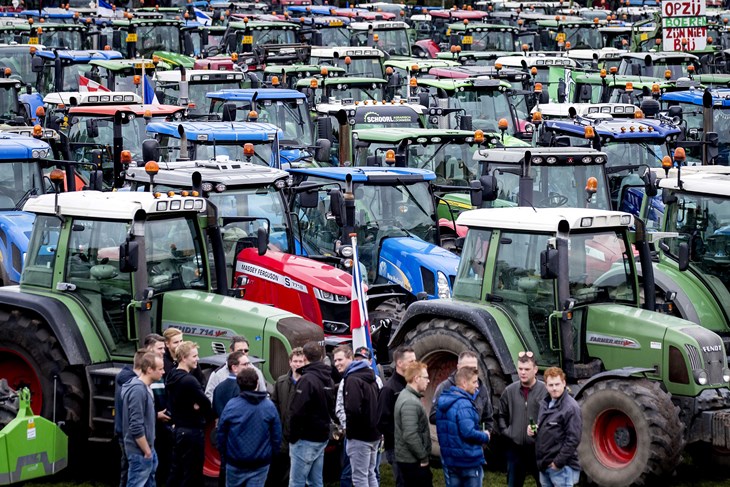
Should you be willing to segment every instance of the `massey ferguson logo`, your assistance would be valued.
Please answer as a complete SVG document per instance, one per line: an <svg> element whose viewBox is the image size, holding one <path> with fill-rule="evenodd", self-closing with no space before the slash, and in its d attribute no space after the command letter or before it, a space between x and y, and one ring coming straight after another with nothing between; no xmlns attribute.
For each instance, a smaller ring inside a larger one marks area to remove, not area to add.
<svg viewBox="0 0 730 487"><path fill-rule="evenodd" d="M703 346L702 348L703 352L707 353L718 352L722 351L723 346L719 345L714 345L716 346Z"/></svg>

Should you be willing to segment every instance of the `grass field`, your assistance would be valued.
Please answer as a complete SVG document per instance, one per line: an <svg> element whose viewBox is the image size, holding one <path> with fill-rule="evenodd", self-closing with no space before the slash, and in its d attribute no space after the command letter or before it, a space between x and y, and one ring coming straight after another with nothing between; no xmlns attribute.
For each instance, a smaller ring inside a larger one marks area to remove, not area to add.
<svg viewBox="0 0 730 487"><path fill-rule="evenodd" d="M708 469L692 465L688 460L680 466L675 477L662 482L662 487L730 487L730 469L722 467ZM29 487L110 487L118 485L109 481L105 482L89 480L85 482L71 482L67 481L55 482L30 482L25 485ZM486 471L484 486L493 487L507 487L506 475L501 472ZM382 476L381 481L381 487L394 487L392 472L388 465L384 465L381 472ZM440 469L433 469L434 478L433 487L445 487L442 473ZM525 487L535 487L534 479L528 478ZM325 487L336 487L339 483L328 483Z"/></svg>

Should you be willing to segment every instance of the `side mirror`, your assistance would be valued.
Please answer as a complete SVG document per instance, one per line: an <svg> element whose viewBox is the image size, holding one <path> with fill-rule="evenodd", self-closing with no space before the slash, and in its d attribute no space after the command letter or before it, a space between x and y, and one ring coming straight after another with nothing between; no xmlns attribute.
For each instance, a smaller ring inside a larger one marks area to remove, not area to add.
<svg viewBox="0 0 730 487"><path fill-rule="evenodd" d="M34 56L32 59L32 72L37 73L39 73L43 71L44 65L44 60L42 57L38 56Z"/></svg>
<svg viewBox="0 0 730 487"><path fill-rule="evenodd" d="M120 245L119 252L120 257L119 266L120 272L127 273L137 271L138 267L139 249L137 241L127 239L124 243Z"/></svg>
<svg viewBox="0 0 730 487"><path fill-rule="evenodd" d="M98 124L97 120L93 119L88 119L85 121L87 136L92 139L99 137L99 133Z"/></svg>
<svg viewBox="0 0 730 487"><path fill-rule="evenodd" d="M145 163L149 161L159 161L160 155L160 149L159 142L155 139L144 139L142 146L142 162Z"/></svg>
<svg viewBox="0 0 730 487"><path fill-rule="evenodd" d="M566 83L564 80L560 80L558 84L558 102L561 103L567 102L566 97Z"/></svg>
<svg viewBox="0 0 730 487"><path fill-rule="evenodd" d="M558 279L558 249L549 248L540 253L540 263L541 279Z"/></svg>
<svg viewBox="0 0 730 487"><path fill-rule="evenodd" d="M319 194L318 189L316 184L310 183L301 183L298 190L299 206L303 208L317 208L319 201ZM311 189L304 189L311 186Z"/></svg>
<svg viewBox="0 0 730 487"><path fill-rule="evenodd" d="M112 49L117 50L121 49L122 45L121 35L121 31L117 30L114 30L112 34Z"/></svg>
<svg viewBox="0 0 730 487"><path fill-rule="evenodd" d="M183 53L187 56L193 56L196 54L192 37L189 31L183 32Z"/></svg>
<svg viewBox="0 0 730 487"><path fill-rule="evenodd" d="M673 192L666 188L662 190L662 202L664 205L668 205L676 202L677 200L677 196Z"/></svg>
<svg viewBox="0 0 730 487"><path fill-rule="evenodd" d="M462 115L460 118L459 125L460 130L471 131L473 130L473 122L472 124L473 119L471 115Z"/></svg>
<svg viewBox="0 0 730 487"><path fill-rule="evenodd" d="M333 134L332 119L328 116L322 116L317 119L317 135L318 137L317 141L322 140L320 139L332 140Z"/></svg>
<svg viewBox="0 0 730 487"><path fill-rule="evenodd" d="M335 220L336 224L340 227L344 226L343 215L344 217L344 198L342 194L339 190L331 190L330 193L330 212L332 216Z"/></svg>
<svg viewBox="0 0 730 487"><path fill-rule="evenodd" d="M647 167L644 173L641 178L644 183L644 189L645 193L648 197L652 198L658 194L658 190L656 182L656 174Z"/></svg>
<svg viewBox="0 0 730 487"><path fill-rule="evenodd" d="M222 121L228 121L232 122L236 120L236 112L237 108L235 103L231 102L223 103L222 110Z"/></svg>
<svg viewBox="0 0 730 487"><path fill-rule="evenodd" d="M483 201L493 201L497 199L498 193L497 178L493 175L482 175L479 180L479 184L481 188Z"/></svg>
<svg viewBox="0 0 730 487"><path fill-rule="evenodd" d="M323 46L323 39L322 32L316 30L311 33L310 42L308 43L312 46Z"/></svg>
<svg viewBox="0 0 730 487"><path fill-rule="evenodd" d="M667 113L668 117L672 119L676 117L681 121L683 117L683 110L681 106L671 106L670 108L669 106Z"/></svg>
<svg viewBox="0 0 730 487"><path fill-rule="evenodd" d="M268 248L269 240L269 234L268 229L262 226L257 229L257 239L258 255L263 256L266 252Z"/></svg>
<svg viewBox="0 0 730 487"><path fill-rule="evenodd" d="M474 180L469 182L470 188L470 202L473 207L480 208L483 202L483 191L481 182L478 180Z"/></svg>
<svg viewBox="0 0 730 487"><path fill-rule="evenodd" d="M325 138L317 139L315 153L314 157L317 162L329 162L330 158L331 145L332 145L330 140Z"/></svg>
<svg viewBox="0 0 730 487"><path fill-rule="evenodd" d="M418 103L423 106L428 107L430 106L430 97L428 92L420 92L422 93L418 93Z"/></svg>
<svg viewBox="0 0 730 487"><path fill-rule="evenodd" d="M678 253L678 268L680 272L684 272L689 268L690 256L690 249L688 243L683 242L679 244Z"/></svg>

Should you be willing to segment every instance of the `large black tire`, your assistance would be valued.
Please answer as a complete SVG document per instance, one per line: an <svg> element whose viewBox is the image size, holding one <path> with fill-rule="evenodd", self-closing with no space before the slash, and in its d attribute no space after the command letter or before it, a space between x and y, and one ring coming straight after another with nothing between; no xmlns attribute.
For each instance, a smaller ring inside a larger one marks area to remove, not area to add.
<svg viewBox="0 0 730 487"><path fill-rule="evenodd" d="M498 404L499 399L507 383L505 375L496 359L493 349L487 341L473 328L467 324L451 319L436 318L435 320L420 323L405 335L404 344L413 347L417 358L427 365L430 382L423 399L424 406L430 411L434 393L439 384L455 371L459 353L470 349L479 356L479 370L481 379L485 380L485 371L489 370L489 382L491 389L493 406ZM432 454L437 457L440 451L434 426L431 430L432 444Z"/></svg>
<svg viewBox="0 0 730 487"><path fill-rule="evenodd" d="M19 310L0 310L0 377L7 378L10 387L18 391L22 387L29 387L31 392L31 406L34 412L52 420L65 423L68 429L86 429L81 420L85 417L85 390L81 377L71 369L57 340L46 325L39 320L28 316ZM54 391L57 406L54 412Z"/></svg>
<svg viewBox="0 0 730 487"><path fill-rule="evenodd" d="M679 410L672 402L668 393L662 391L658 382L646 380L623 380L613 379L597 383L584 391L579 400L582 410L583 428L581 441L578 450L581 466L590 480L601 486L647 485L654 479L671 474L680 462L684 444L684 426L679 417Z"/></svg>
<svg viewBox="0 0 730 487"><path fill-rule="evenodd" d="M371 339L378 363L384 363L386 364L391 362L390 351L388 345L392 331L398 329L406 310L406 304L401 302L397 299L393 298L380 303L375 309L368 312L368 316L371 327L371 331L374 329L378 330L371 333Z"/></svg>

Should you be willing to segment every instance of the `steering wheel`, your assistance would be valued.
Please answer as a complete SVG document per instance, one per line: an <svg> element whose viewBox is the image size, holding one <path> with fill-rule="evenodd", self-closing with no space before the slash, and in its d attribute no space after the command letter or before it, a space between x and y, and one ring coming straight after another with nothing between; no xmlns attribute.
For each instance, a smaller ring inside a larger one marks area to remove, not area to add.
<svg viewBox="0 0 730 487"><path fill-rule="evenodd" d="M558 207L565 206L570 199L566 196L556 192L550 191L547 197L540 200L537 204L538 207Z"/></svg>

